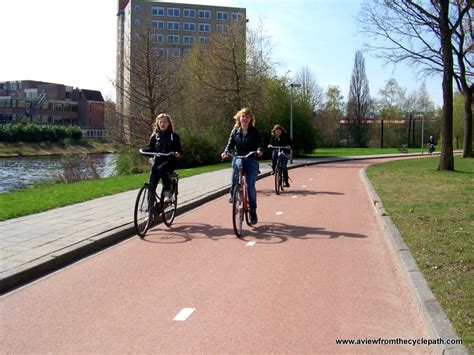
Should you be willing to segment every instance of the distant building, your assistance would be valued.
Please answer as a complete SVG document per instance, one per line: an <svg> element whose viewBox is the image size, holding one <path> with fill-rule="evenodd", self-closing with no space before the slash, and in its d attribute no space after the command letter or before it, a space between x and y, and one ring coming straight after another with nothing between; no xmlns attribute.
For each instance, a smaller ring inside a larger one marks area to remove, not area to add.
<svg viewBox="0 0 474 355"><path fill-rule="evenodd" d="M126 117L131 114L133 105L127 94L128 88L135 87L134 82L135 78L131 75L128 66L136 62L140 54L136 47L140 40L140 35L147 29L151 30L151 43L152 49L159 57L169 61L185 56L194 44L208 44L213 33L226 32L231 25L235 23L245 26L246 8L179 3L148 0L118 0L117 27L117 37L116 96L117 110ZM123 127L130 127L130 123L123 122Z"/></svg>
<svg viewBox="0 0 474 355"><path fill-rule="evenodd" d="M67 126L71 125L80 126L86 138L102 138L105 134L104 118L105 108L105 103L100 91L75 88L61 84L30 80L0 82L0 124L17 123L28 123L62 125Z"/></svg>

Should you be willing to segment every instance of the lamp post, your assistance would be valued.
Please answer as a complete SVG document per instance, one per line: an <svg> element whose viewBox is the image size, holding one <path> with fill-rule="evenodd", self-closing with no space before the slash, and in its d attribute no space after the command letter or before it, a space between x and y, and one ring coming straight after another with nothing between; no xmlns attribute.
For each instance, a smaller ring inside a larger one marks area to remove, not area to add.
<svg viewBox="0 0 474 355"><path fill-rule="evenodd" d="M297 83L291 83L290 86L290 137L292 141L293 139L293 92L294 88L301 87L301 84ZM293 146L290 152L290 163L292 164L293 162Z"/></svg>

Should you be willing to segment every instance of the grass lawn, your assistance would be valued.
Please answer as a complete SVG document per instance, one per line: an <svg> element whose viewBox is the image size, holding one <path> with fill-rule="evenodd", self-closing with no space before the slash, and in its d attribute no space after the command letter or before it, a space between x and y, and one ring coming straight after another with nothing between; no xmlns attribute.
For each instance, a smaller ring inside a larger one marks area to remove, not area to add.
<svg viewBox="0 0 474 355"><path fill-rule="evenodd" d="M51 209L68 205L139 188L144 182L148 181L149 173L118 176L92 180L85 180L80 182L65 184L64 183L35 185L19 190L0 194L0 221L44 211ZM182 178L230 167L230 162L191 169L183 169L177 170Z"/></svg>
<svg viewBox="0 0 474 355"><path fill-rule="evenodd" d="M403 153L396 148L318 148L313 151L309 156L321 157L332 156L357 156L370 155L393 154L398 154ZM422 149L418 148L410 148L407 153L420 153ZM423 153L427 153L426 148Z"/></svg>
<svg viewBox="0 0 474 355"><path fill-rule="evenodd" d="M400 232L439 302L447 314L465 345L474 353L474 180L474 159L455 157L455 172L437 171L439 157L405 160L370 166L367 170L368 175L392 220Z"/></svg>

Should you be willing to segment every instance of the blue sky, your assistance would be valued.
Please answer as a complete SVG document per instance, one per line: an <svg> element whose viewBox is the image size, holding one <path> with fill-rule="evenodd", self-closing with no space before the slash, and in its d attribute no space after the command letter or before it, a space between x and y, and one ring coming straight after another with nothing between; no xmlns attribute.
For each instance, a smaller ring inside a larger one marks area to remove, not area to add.
<svg viewBox="0 0 474 355"><path fill-rule="evenodd" d="M29 79L55 82L87 89L100 90L105 97L114 99L114 89L110 82L115 77L116 20L117 0L23 0L19 1L0 1L0 22L4 31L2 37L2 54L0 58L0 81ZM325 90L328 85L338 85L346 100L356 51L363 48L363 37L358 34L355 18L359 12L361 0L196 0L180 1L176 2L245 7L252 27L261 22L272 43L272 60L279 63L277 73L282 76L290 70L290 76L294 75L303 67L309 68L321 87ZM382 61L372 57L369 53L365 53L366 71L372 97L376 96L387 80L394 77L408 93L419 88L424 80L432 102L437 106L442 105L441 78L418 78L415 70L404 66L384 66Z"/></svg>

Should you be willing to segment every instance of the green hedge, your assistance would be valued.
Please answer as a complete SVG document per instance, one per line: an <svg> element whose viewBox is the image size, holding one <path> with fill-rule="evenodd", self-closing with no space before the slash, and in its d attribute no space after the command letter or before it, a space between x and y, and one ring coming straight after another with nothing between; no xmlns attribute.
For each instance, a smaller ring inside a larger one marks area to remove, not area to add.
<svg viewBox="0 0 474 355"><path fill-rule="evenodd" d="M82 139L82 132L78 126L72 126L64 127L66 126L47 125L25 124L27 125L19 124L8 124L0 128L0 142L49 142L53 143L60 142L67 138L77 141Z"/></svg>

